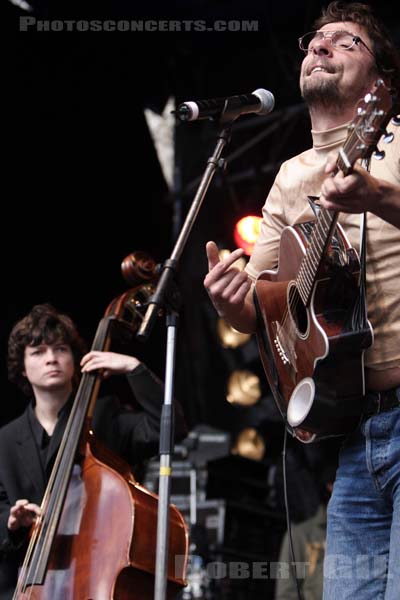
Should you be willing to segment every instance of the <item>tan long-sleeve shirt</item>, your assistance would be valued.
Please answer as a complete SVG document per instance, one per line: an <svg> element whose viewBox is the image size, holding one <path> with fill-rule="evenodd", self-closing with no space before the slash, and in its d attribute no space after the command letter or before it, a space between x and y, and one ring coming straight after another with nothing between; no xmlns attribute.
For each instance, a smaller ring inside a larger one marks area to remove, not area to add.
<svg viewBox="0 0 400 600"><path fill-rule="evenodd" d="M347 125L325 131L312 131L314 147L283 163L263 207L263 218L260 234L246 269L251 278L255 279L260 271L277 267L280 236L285 226L313 220L314 216L308 200L308 196L319 196L322 182L325 177L324 168L328 153L340 149L347 136ZM374 343L366 353L365 365L373 369L382 370L400 366L400 230L371 213L367 213L367 285L368 317L374 329ZM370 172L374 176L400 185L400 128L390 124L387 129L393 131L395 137L391 145L380 142L379 147L385 150L386 156L380 162L371 157ZM340 213L339 220L352 246L359 252L360 232L360 215Z"/></svg>

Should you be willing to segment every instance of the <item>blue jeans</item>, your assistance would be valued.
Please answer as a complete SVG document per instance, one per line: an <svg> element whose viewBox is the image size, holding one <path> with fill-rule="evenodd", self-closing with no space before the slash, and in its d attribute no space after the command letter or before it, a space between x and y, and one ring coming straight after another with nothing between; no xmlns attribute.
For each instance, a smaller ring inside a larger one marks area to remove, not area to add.
<svg viewBox="0 0 400 600"><path fill-rule="evenodd" d="M324 567L324 600L398 600L400 596L400 407L366 418L356 431L346 439L340 453L339 465L331 499L328 506L327 545Z"/></svg>

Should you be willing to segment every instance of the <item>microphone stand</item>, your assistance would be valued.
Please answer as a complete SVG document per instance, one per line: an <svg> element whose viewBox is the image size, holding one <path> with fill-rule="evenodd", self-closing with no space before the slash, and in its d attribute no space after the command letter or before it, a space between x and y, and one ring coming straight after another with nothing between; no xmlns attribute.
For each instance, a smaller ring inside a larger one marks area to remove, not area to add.
<svg viewBox="0 0 400 600"><path fill-rule="evenodd" d="M137 338L142 341L147 340L160 308L166 307L167 339L164 403L162 408L160 428L160 449L159 492L157 534L155 588L154 600L162 600L166 599L169 529L169 513L171 478L171 456L173 448L173 409L172 404L178 317L176 292L172 291L172 284L174 276L177 271L179 261L211 181L217 169L224 167L225 161L221 156L224 146L229 142L233 118L228 105L220 116L220 123L222 127L218 135L217 142L214 152L207 162L206 168L191 206L169 259L164 262L161 274L155 292L149 299L148 306L141 325L137 333Z"/></svg>

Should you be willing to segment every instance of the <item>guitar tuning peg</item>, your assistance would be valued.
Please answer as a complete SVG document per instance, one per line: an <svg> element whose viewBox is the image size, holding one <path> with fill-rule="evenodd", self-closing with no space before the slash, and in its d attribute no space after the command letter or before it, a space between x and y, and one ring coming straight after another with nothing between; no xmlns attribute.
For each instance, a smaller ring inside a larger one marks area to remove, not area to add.
<svg viewBox="0 0 400 600"><path fill-rule="evenodd" d="M400 124L400 115L397 115L392 118L392 123L397 126L399 126Z"/></svg>
<svg viewBox="0 0 400 600"><path fill-rule="evenodd" d="M384 131L383 136L383 142L388 144L392 142L394 138L394 136L393 132L388 133L387 131Z"/></svg>
<svg viewBox="0 0 400 600"><path fill-rule="evenodd" d="M377 150L373 153L374 158L377 160L382 160L385 156L385 151Z"/></svg>

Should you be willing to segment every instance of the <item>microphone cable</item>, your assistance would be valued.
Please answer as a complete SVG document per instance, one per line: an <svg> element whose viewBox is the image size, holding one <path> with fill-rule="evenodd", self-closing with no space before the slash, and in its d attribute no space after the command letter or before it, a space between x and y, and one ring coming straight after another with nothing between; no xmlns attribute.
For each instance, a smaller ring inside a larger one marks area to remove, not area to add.
<svg viewBox="0 0 400 600"><path fill-rule="evenodd" d="M292 561L290 567L295 580L298 600L304 600L303 596L300 589L299 581L297 575L297 566L295 558L291 530L291 525L289 505L288 498L287 477L286 470L286 460L287 438L288 431L285 425L284 432L284 436L282 454L282 466L283 478L284 498L286 518L287 529L289 545L291 560Z"/></svg>

